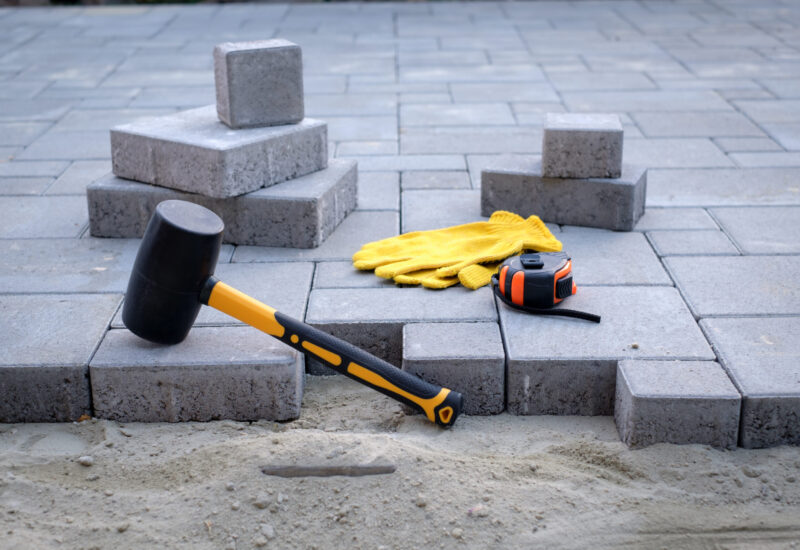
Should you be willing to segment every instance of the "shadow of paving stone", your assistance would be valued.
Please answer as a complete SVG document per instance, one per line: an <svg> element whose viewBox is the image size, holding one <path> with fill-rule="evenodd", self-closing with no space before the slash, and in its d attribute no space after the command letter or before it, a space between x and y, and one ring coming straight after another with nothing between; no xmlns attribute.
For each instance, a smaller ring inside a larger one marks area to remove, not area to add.
<svg viewBox="0 0 800 550"><path fill-rule="evenodd" d="M800 345L797 340L800 333L800 317L768 318L729 318L703 319L700 324L720 357L720 361L742 394L742 406L739 443L745 448L758 448L788 444L795 445L800 444Z"/></svg>
<svg viewBox="0 0 800 550"><path fill-rule="evenodd" d="M0 422L34 422L73 421L83 414L90 412L88 364L121 300L120 294L93 295L85 294L51 295L10 295L0 296L0 373Z"/></svg>

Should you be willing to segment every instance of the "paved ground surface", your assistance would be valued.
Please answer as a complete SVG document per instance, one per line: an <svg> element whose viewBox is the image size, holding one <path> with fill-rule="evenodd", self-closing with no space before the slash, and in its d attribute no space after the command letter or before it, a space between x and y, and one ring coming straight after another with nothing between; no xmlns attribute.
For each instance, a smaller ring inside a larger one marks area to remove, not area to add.
<svg viewBox="0 0 800 550"><path fill-rule="evenodd" d="M226 275L242 289L293 314L355 340L399 364L402 358L402 328L407 322L499 321L509 362L521 378L517 403L525 412L536 396L525 386L545 368L592 374L602 395L580 387L543 412L574 413L581 402L594 414L610 414L616 363L620 358L720 362L744 398L739 444L766 446L799 440L796 428L800 405L800 346L796 338L800 312L800 3L755 1L617 2L610 1L452 4L225 5L0 10L0 320L1 367L15 393L36 387L31 369L48 367L62 377L71 397L43 396L62 417L75 418L89 406L86 372L120 304L136 242L88 238L85 186L110 171L108 128L115 124L215 102L211 52L215 43L281 36L303 46L307 115L328 121L331 155L359 160L359 207L320 248L308 250L225 246ZM580 292L571 305L604 315L600 327L569 321L524 317L496 307L487 291L402 289L351 270L347 260L362 243L391 235L479 219L480 169L501 154L540 154L542 113L560 111L613 112L622 114L625 132L624 162L649 166L647 212L631 234L553 225L553 231L573 256ZM217 326L228 321L209 315L201 321Z"/></svg>

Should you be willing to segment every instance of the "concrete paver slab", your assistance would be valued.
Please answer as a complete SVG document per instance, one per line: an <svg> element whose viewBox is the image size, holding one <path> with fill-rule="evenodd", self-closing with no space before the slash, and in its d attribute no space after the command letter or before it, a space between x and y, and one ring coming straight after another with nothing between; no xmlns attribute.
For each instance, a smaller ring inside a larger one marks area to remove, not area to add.
<svg viewBox="0 0 800 550"><path fill-rule="evenodd" d="M78 237L85 227L88 218L85 198L76 196L74 197L0 197L0 238L6 239L23 238L61 238Z"/></svg>
<svg viewBox="0 0 800 550"><path fill-rule="evenodd" d="M464 397L463 413L471 415L488 415L501 413L505 406L505 355L498 323L416 323L405 326L403 332L403 352L402 369L432 383L460 392Z"/></svg>
<svg viewBox="0 0 800 550"><path fill-rule="evenodd" d="M111 171L111 165L110 161L76 161L71 164L56 180L53 185L48 188L45 194L52 195L72 194L85 195L87 185L99 179Z"/></svg>
<svg viewBox="0 0 800 550"><path fill-rule="evenodd" d="M402 210L404 214L402 221L402 233L435 229L484 220L492 213L482 216L480 209L480 190L448 190L432 189L430 190L408 190L402 192Z"/></svg>
<svg viewBox="0 0 800 550"><path fill-rule="evenodd" d="M718 226L705 210L701 208L651 208L647 207L642 217L637 223L635 227L635 231L668 230L701 230L706 229L717 230Z"/></svg>
<svg viewBox="0 0 800 550"><path fill-rule="evenodd" d="M45 295L28 295L0 296L0 347L3 351L0 361L0 392L3 396L0 406L0 422L57 422L76 421L80 415L91 412L88 364L121 300L121 295L76 294L72 295L49 294Z"/></svg>
<svg viewBox="0 0 800 550"><path fill-rule="evenodd" d="M800 207L750 207L748 208L715 208L710 211L745 254L800 254Z"/></svg>
<svg viewBox="0 0 800 550"><path fill-rule="evenodd" d="M512 414L609 415L613 410L617 360L629 359L714 360L714 354L676 289L667 287L599 287L586 287L558 306L601 315L603 320L598 324L567 318L529 315L499 304L500 323L507 352L507 408Z"/></svg>
<svg viewBox="0 0 800 550"><path fill-rule="evenodd" d="M676 257L665 258L665 264L694 314L700 317L712 316L800 314L800 289L796 284L800 270L800 256L730 256L708 257Z"/></svg>
<svg viewBox="0 0 800 550"><path fill-rule="evenodd" d="M619 178L622 170L623 129L619 116L611 114L548 113L545 118L542 151L542 175L549 178Z"/></svg>
<svg viewBox="0 0 800 550"><path fill-rule="evenodd" d="M163 346L144 341L126 330L111 330L105 337L89 367L92 384L92 398L96 417L128 422L159 422L204 421L222 419L245 420L287 420L299 417L303 386L302 356L284 344L251 327L198 327L192 331L183 343L172 346Z"/></svg>
<svg viewBox="0 0 800 550"><path fill-rule="evenodd" d="M777 204L792 205L800 204L797 182L800 177L800 168L754 168L752 169L675 169L670 170L652 169L648 170L648 206L728 206Z"/></svg>
<svg viewBox="0 0 800 550"><path fill-rule="evenodd" d="M403 190L422 189L466 189L470 188L470 183L469 174L464 171L410 171L402 173L401 184Z"/></svg>
<svg viewBox="0 0 800 550"><path fill-rule="evenodd" d="M40 195L52 185L55 179L48 177L0 177L0 195Z"/></svg>
<svg viewBox="0 0 800 550"><path fill-rule="evenodd" d="M358 183L358 199L357 204L359 209L366 210L399 210L400 204L400 175L396 172L368 172L360 175Z"/></svg>
<svg viewBox="0 0 800 550"><path fill-rule="evenodd" d="M701 326L717 352L721 362L742 395L742 405L740 435L740 445L749 448L756 448L787 444L800 444L800 351L797 336L800 332L800 317L778 317L774 318L750 317L751 318L707 319L701 321Z"/></svg>
<svg viewBox="0 0 800 550"><path fill-rule="evenodd" d="M722 368L717 362L675 361L647 361L625 360L618 363L614 412L615 420L621 439L631 447L641 447L657 443L702 444L731 449L737 445L741 396Z"/></svg>
<svg viewBox="0 0 800 550"><path fill-rule="evenodd" d="M329 262L319 262L315 268L313 288L370 288L393 287L395 282L377 276L371 271L362 271L354 268L351 261L333 261Z"/></svg>
<svg viewBox="0 0 800 550"><path fill-rule="evenodd" d="M656 231L648 232L648 237L652 243L656 253L660 256L685 255L738 255L739 251L727 236L722 231L705 230L701 231Z"/></svg>

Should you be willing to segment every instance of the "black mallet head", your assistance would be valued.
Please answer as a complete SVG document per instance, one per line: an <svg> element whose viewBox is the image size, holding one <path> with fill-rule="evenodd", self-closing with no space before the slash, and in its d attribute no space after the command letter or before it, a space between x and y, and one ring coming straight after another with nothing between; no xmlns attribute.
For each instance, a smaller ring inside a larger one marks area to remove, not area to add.
<svg viewBox="0 0 800 550"><path fill-rule="evenodd" d="M138 336L153 342L165 344L175 344L185 339L201 307L200 294L204 284L214 272L220 250L224 225L221 219L209 209L189 202L177 200L168 200L158 204L145 232L134 264L126 293L122 316L124 325Z"/></svg>

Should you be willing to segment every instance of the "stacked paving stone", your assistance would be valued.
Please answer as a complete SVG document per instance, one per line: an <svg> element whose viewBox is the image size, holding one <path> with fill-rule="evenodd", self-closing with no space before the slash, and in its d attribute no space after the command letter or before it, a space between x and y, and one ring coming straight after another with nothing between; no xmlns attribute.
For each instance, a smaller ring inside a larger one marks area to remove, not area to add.
<svg viewBox="0 0 800 550"><path fill-rule="evenodd" d="M644 212L646 188L646 168L622 164L623 130L618 115L593 114L548 113L545 120L541 162L525 157L501 160L496 167L489 167L481 173L481 211L485 217L497 210L509 210L524 216L538 215L545 221L560 224L594 227L630 232Z"/></svg>
<svg viewBox="0 0 800 550"><path fill-rule="evenodd" d="M111 130L112 173L87 186L91 235L103 237L140 237L156 205L163 200L182 199L201 204L216 212L226 224L225 241L234 244L302 248L318 247L356 206L357 170L355 161L328 160L326 123L304 117L301 47L288 41L278 40L219 44L214 51L217 104L123 125Z"/></svg>

